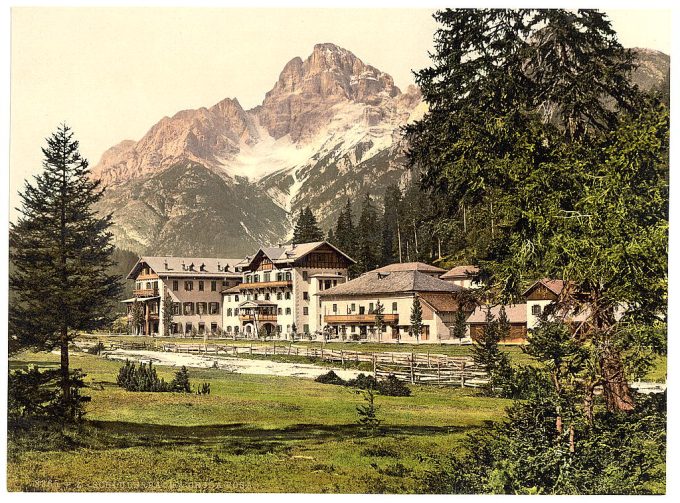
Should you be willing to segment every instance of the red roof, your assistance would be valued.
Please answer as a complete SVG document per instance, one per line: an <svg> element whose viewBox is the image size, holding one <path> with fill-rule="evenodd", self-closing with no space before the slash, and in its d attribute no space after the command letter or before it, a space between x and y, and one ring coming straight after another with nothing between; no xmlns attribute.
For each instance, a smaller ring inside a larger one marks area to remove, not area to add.
<svg viewBox="0 0 680 503"><path fill-rule="evenodd" d="M543 278L535 282L528 288L527 288L523 294L525 296L529 294L536 286L541 285L545 286L549 290L556 295L560 295L565 285L565 281L557 279Z"/></svg>
<svg viewBox="0 0 680 503"><path fill-rule="evenodd" d="M444 274L440 277L441 279L462 278L468 278L475 275L479 272L479 268L475 266L471 265L461 265L453 268Z"/></svg>
<svg viewBox="0 0 680 503"><path fill-rule="evenodd" d="M526 324L527 318L527 304L518 304L514 305L506 305L505 308L507 318L511 324ZM486 322L486 317L489 306L478 306L467 319L467 323L477 324ZM501 306L493 306L491 309L491 313L497 320Z"/></svg>

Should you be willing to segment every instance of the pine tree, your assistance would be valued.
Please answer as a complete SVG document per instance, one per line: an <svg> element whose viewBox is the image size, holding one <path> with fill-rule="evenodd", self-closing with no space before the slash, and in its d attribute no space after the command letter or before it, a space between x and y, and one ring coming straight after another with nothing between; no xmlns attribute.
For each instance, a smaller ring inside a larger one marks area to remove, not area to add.
<svg viewBox="0 0 680 503"><path fill-rule="evenodd" d="M341 211L338 218L335 231L335 237L338 248L352 257L355 257L356 247L356 237L350 200L348 199L345 206Z"/></svg>
<svg viewBox="0 0 680 503"><path fill-rule="evenodd" d="M136 297L132 304L130 314L130 324L132 328L133 335L139 335L141 332L141 326L144 320L144 308L141 302L140 303Z"/></svg>
<svg viewBox="0 0 680 503"><path fill-rule="evenodd" d="M191 393L191 387L189 378L189 374L186 366L182 366L180 370L176 372L174 377L170 384L170 390L174 392L180 392Z"/></svg>
<svg viewBox="0 0 680 503"><path fill-rule="evenodd" d="M355 252L354 258L357 262L356 267L356 274L362 274L378 267L380 248L380 236L376 229L380 229L377 211L369 194L366 194L362 205L362 210L356 232L358 241Z"/></svg>
<svg viewBox="0 0 680 503"><path fill-rule="evenodd" d="M168 289L166 287L162 305L163 313L162 315L164 327L163 336L170 336L171 332L171 329L174 317L173 306L173 299Z"/></svg>
<svg viewBox="0 0 680 503"><path fill-rule="evenodd" d="M382 221L382 245L380 261L381 266L387 265L398 261L399 257L399 243L400 239L399 232L399 208L402 196L401 191L397 185L391 185L386 188L383 202L384 206Z"/></svg>
<svg viewBox="0 0 680 503"><path fill-rule="evenodd" d="M412 307L411 309L410 322L409 333L412 337L415 336L417 341L419 341L423 326L422 318L423 314L422 307L418 295L414 294Z"/></svg>
<svg viewBox="0 0 680 503"><path fill-rule="evenodd" d="M296 244L321 241L325 238L320 228L316 219L309 206L300 209L297 221L294 230L293 243Z"/></svg>
<svg viewBox="0 0 680 503"><path fill-rule="evenodd" d="M99 182L89 178L88 162L80 154L72 132L66 125L61 125L47 141L44 149L43 172L36 177L33 185L27 182L21 197L22 205L17 223L10 225L10 260L15 268L9 282L15 299L9 310L10 347L30 347L42 350L59 349L61 353L60 366L61 372L60 389L66 417L73 417L76 413L71 407L71 391L68 347L79 331L89 331L104 327L110 322L111 306L123 288L118 278L106 272L114 265L111 259L112 252L111 215L97 216L93 206L101 199L103 192Z"/></svg>
<svg viewBox="0 0 680 503"><path fill-rule="evenodd" d="M466 323L466 315L464 311L460 310L455 313L453 329L452 337L460 340L466 337L467 330Z"/></svg>

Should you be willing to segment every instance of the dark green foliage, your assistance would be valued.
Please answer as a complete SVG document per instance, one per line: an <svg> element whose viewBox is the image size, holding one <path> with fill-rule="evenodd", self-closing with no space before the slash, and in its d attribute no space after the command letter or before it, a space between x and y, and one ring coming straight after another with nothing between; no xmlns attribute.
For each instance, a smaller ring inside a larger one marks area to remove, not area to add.
<svg viewBox="0 0 680 503"><path fill-rule="evenodd" d="M356 229L356 236L357 242L353 258L356 260L355 269L355 274L359 275L376 268L379 264L381 251L380 246L380 224L377 210L368 192L364 197L360 217Z"/></svg>
<svg viewBox="0 0 680 503"><path fill-rule="evenodd" d="M638 409L632 414L597 412L592 426L577 422L574 429L574 450L570 452L570 434L566 429L561 435L556 428L554 410L537 396L527 402L516 402L508 412L509 421L492 425L485 431L469 436L465 446L468 452L438 460L438 468L427 472L424 478L424 492L467 494L479 493L512 494L644 494L664 492L665 481L666 417L665 394L638 397Z"/></svg>
<svg viewBox="0 0 680 503"><path fill-rule="evenodd" d="M366 388L363 392L365 401L368 402L364 405L360 405L356 407L357 413L359 417L357 423L364 429L374 432L379 427L382 422L382 420L377 417L377 413L380 407L375 405L375 398L373 388Z"/></svg>
<svg viewBox="0 0 680 503"><path fill-rule="evenodd" d="M318 225L317 221L309 206L306 207L300 210L294 230L293 241L294 244L322 241L324 237L323 233Z"/></svg>
<svg viewBox="0 0 680 503"><path fill-rule="evenodd" d="M166 288L161 307L162 313L162 318L164 326L163 331L163 336L170 336L170 332L172 325L174 317L173 310L173 299L168 289Z"/></svg>
<svg viewBox="0 0 680 503"><path fill-rule="evenodd" d="M381 395L390 396L404 397L412 395L409 387L393 375L391 373L386 379L378 381L377 390Z"/></svg>
<svg viewBox="0 0 680 503"><path fill-rule="evenodd" d="M61 369L52 369L41 371L36 368L25 370L19 370L9 373L8 380L8 422L14 426L21 421L38 419L52 422L66 419L80 421L85 413L84 404L90 401L90 397L81 395L81 391L85 386L83 379L85 375L79 370L73 370L70 374L70 391L68 404L64 401L60 385Z"/></svg>
<svg viewBox="0 0 680 503"><path fill-rule="evenodd" d="M457 311L455 314L454 324L453 326L452 337L458 339L463 339L467 334L466 313L463 311Z"/></svg>
<svg viewBox="0 0 680 503"><path fill-rule="evenodd" d="M104 344L100 341L99 340L96 344L88 348L87 348L86 352L89 354L96 355L100 355L101 353L104 349Z"/></svg>
<svg viewBox="0 0 680 503"><path fill-rule="evenodd" d="M170 385L170 390L176 392L182 392L191 393L191 388L188 370L186 366L182 366L179 371L176 372L174 377Z"/></svg>
<svg viewBox="0 0 680 503"><path fill-rule="evenodd" d="M509 378L510 366L508 357L506 353L500 350L499 343L502 337L500 321L494 318L489 308L487 312L481 338L473 341L472 355L475 363L484 367L489 377L489 383L486 388L488 392L492 393L500 387Z"/></svg>
<svg viewBox="0 0 680 503"><path fill-rule="evenodd" d="M200 385L199 385L196 390L196 394L201 395L209 395L210 393L210 383L205 382Z"/></svg>
<svg viewBox="0 0 680 503"><path fill-rule="evenodd" d="M144 308L142 302L141 304L136 297L132 303L129 321L131 328L132 333L135 335L141 334L142 330L142 325L144 321Z"/></svg>
<svg viewBox="0 0 680 503"><path fill-rule="evenodd" d="M65 413L79 413L71 404L71 392L68 347L79 331L89 331L106 327L113 317L114 309L111 305L118 299L122 286L118 278L109 273L114 264L111 257L113 251L110 215L99 216L93 207L101 200L103 193L100 183L89 176L88 162L79 153L78 144L69 128L63 125L46 140L42 173L36 176L33 185L27 182L21 195L20 215L16 223L10 223L10 260L13 266L9 284L12 294L12 302L9 307L9 346L10 354L25 348L48 350L61 349L61 387Z"/></svg>
<svg viewBox="0 0 680 503"><path fill-rule="evenodd" d="M416 337L418 341L422 332L423 324L423 318L422 320L423 313L421 304L418 295L414 294L412 306L411 310L410 321L409 334Z"/></svg>
<svg viewBox="0 0 680 503"><path fill-rule="evenodd" d="M125 365L119 369L119 373L117 377L117 384L128 391L149 392L159 392L176 391L173 387L168 385L164 380L158 377L156 371L151 362L147 365L141 362L138 367L126 359Z"/></svg>
<svg viewBox="0 0 680 503"><path fill-rule="evenodd" d="M372 376L361 373L356 376L356 378L348 380L345 384L349 387L365 390L370 389L377 389L378 385L378 381Z"/></svg>
<svg viewBox="0 0 680 503"><path fill-rule="evenodd" d="M327 384L341 385L345 385L347 383L343 379L338 376L334 371L330 370L330 371L315 378L315 381L320 383Z"/></svg>

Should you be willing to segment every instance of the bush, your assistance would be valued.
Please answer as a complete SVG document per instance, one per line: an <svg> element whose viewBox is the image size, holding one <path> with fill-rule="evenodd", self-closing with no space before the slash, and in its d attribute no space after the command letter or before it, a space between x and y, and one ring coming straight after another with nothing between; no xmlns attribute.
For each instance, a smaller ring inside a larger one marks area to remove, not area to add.
<svg viewBox="0 0 680 503"><path fill-rule="evenodd" d="M210 393L210 384L205 382L203 383L197 387L196 394L201 395L209 395Z"/></svg>
<svg viewBox="0 0 680 503"><path fill-rule="evenodd" d="M314 381L325 384L342 385L347 385L346 381L341 378L332 370L317 377Z"/></svg>
<svg viewBox="0 0 680 503"><path fill-rule="evenodd" d="M151 392L166 392L171 390L167 383L162 379L158 377L156 371L151 362L147 365L142 362L138 367L133 363L126 360L125 365L119 369L119 373L117 377L117 384L128 391Z"/></svg>
<svg viewBox="0 0 680 503"><path fill-rule="evenodd" d="M89 354L96 355L100 355L101 353L104 349L104 345L100 340L99 342L93 346L90 347L85 351Z"/></svg>
<svg viewBox="0 0 680 503"><path fill-rule="evenodd" d="M81 395L81 391L85 386L83 379L85 375L78 369L70 371L70 403L64 403L60 384L61 374L59 369L52 369L41 371L36 368L27 370L18 370L9 374L8 379L8 422L13 423L29 419L44 419L50 421L57 419L79 421L85 413L83 403L90 402L90 397Z"/></svg>
<svg viewBox="0 0 680 503"><path fill-rule="evenodd" d="M174 377L170 385L170 391L177 392L191 393L191 388L188 371L186 367L182 366L180 370L176 372Z"/></svg>
<svg viewBox="0 0 680 503"><path fill-rule="evenodd" d="M387 396L399 396L397 397L410 396L412 391L401 381L397 379L394 375L390 374L386 379L378 382L378 387L377 389L380 394Z"/></svg>
<svg viewBox="0 0 680 503"><path fill-rule="evenodd" d="M365 390L372 389L377 389L378 385L378 382L373 376L360 373L357 377L346 382L347 386Z"/></svg>

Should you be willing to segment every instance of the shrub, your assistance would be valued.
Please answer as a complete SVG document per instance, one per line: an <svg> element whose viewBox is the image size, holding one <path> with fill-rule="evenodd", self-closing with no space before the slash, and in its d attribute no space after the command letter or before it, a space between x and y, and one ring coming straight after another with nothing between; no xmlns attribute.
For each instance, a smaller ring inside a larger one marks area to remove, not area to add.
<svg viewBox="0 0 680 503"><path fill-rule="evenodd" d="M100 340L99 342L93 346L90 347L85 351L89 354L96 355L100 355L101 353L104 349L104 345Z"/></svg>
<svg viewBox="0 0 680 503"><path fill-rule="evenodd" d="M346 382L347 386L365 390L370 389L377 389L378 383L376 379L373 376L360 373L357 377Z"/></svg>
<svg viewBox="0 0 680 503"><path fill-rule="evenodd" d="M170 390L174 392L182 392L191 393L191 387L189 379L189 375L186 366L182 366L180 370L176 372L174 377L170 385Z"/></svg>
<svg viewBox="0 0 680 503"><path fill-rule="evenodd" d="M151 362L147 365L142 362L138 367L133 363L126 360L125 365L119 369L119 373L117 377L117 384L128 391L151 392L165 392L170 391L168 384L162 379L158 377L156 371Z"/></svg>
<svg viewBox="0 0 680 503"><path fill-rule="evenodd" d="M364 400L368 403L365 405L356 406L357 413L359 417L357 423L363 428L367 430L374 431L379 427L383 420L377 418L377 413L380 408L374 404L374 393L372 388L367 388L364 393Z"/></svg>
<svg viewBox="0 0 680 503"><path fill-rule="evenodd" d="M343 385L347 385L346 381L341 378L332 370L317 377L314 381L321 383L326 384Z"/></svg>
<svg viewBox="0 0 680 503"><path fill-rule="evenodd" d="M397 379L394 375L390 374L385 380L379 381L377 389L380 394L388 396L399 396L397 397L410 396L412 391L401 381Z"/></svg>
<svg viewBox="0 0 680 503"><path fill-rule="evenodd" d="M210 384L205 382L203 383L197 387L196 394L201 395L209 395L210 393Z"/></svg>

